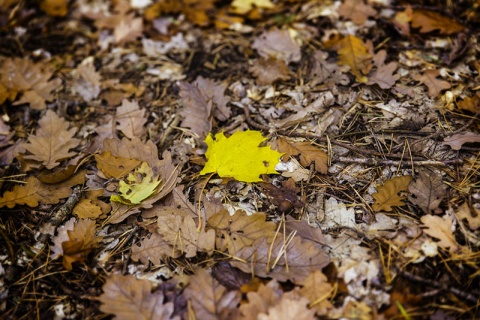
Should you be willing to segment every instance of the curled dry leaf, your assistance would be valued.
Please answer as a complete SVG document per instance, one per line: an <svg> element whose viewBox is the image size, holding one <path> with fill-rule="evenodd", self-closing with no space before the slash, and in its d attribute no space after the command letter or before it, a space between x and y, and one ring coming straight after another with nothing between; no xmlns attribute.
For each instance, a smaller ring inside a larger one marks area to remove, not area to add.
<svg viewBox="0 0 480 320"><path fill-rule="evenodd" d="M263 58L267 60L271 58L282 60L287 64L300 61L301 57L301 52L300 47L292 37L288 30L280 30L276 28L270 31L264 31L260 36L256 37L252 45L252 48L257 50L258 54Z"/></svg>
<svg viewBox="0 0 480 320"><path fill-rule="evenodd" d="M172 302L164 303L164 296L161 290L152 293L152 284L149 280L137 279L132 275L121 275L113 274L107 280L103 286L103 293L98 299L102 304L99 309L104 313L115 315L117 319L132 320L149 320L156 319L161 320L178 319L178 317L172 318L174 307Z"/></svg>
<svg viewBox="0 0 480 320"><path fill-rule="evenodd" d="M408 186L409 193L410 191L409 199L413 204L417 205L422 209L424 213L430 213L437 208L441 202L445 197L447 193L447 185L443 183L441 175L437 171L433 171L428 169L420 169L418 178Z"/></svg>
<svg viewBox="0 0 480 320"><path fill-rule="evenodd" d="M196 319L230 319L237 311L237 307L240 301L241 296L239 291L229 291L216 280L204 269L198 269L195 275L190 278L189 284L184 292L185 296L191 303Z"/></svg>
<svg viewBox="0 0 480 320"><path fill-rule="evenodd" d="M70 150L78 146L80 140L73 138L77 130L76 128L69 128L70 124L62 118L58 117L53 111L47 110L46 115L39 120L40 126L35 135L30 135L26 143L23 144L24 148L31 154L24 157L25 159L34 160L44 165L47 169L51 169L59 165L61 161L67 159L76 155L76 152L70 152Z"/></svg>
<svg viewBox="0 0 480 320"><path fill-rule="evenodd" d="M124 158L112 155L110 151L106 151L102 153L95 155L95 159L97 164L97 168L102 171L106 178L108 179L112 178L119 179L123 177L130 172L138 167L142 163L140 160Z"/></svg>
<svg viewBox="0 0 480 320"><path fill-rule="evenodd" d="M96 230L95 221L90 219L81 219L74 224L72 230L67 230L69 240L61 242L63 259L63 266L68 270L72 270L74 262L81 262L85 261L92 250L96 248L103 237L99 237L95 236Z"/></svg>
<svg viewBox="0 0 480 320"><path fill-rule="evenodd" d="M261 238L266 238L269 244L273 240L275 233L276 226L275 223L266 221L266 215L262 213L256 213L249 216L242 211L238 211L232 216L229 215L228 211L224 210L212 216L208 221L208 226L214 229L216 234L216 249L221 251L228 250L229 254L232 255L247 246L251 246L254 241Z"/></svg>
<svg viewBox="0 0 480 320"><path fill-rule="evenodd" d="M282 156L283 161L288 161L289 156L295 156L300 155L300 163L302 166L307 167L313 162L315 165L315 170L320 173L325 174L328 172L328 155L324 151L308 142L291 142L286 139L280 137L277 141L278 145L278 150L286 155Z"/></svg>
<svg viewBox="0 0 480 320"><path fill-rule="evenodd" d="M367 21L368 17L376 15L376 10L371 7L371 6L364 3L363 0L347 0L339 6L338 11L341 17L352 20L355 24L359 25L363 25Z"/></svg>
<svg viewBox="0 0 480 320"><path fill-rule="evenodd" d="M448 249L452 252L457 252L460 248L459 244L456 241L453 232L452 226L453 224L451 218L447 216L441 217L430 215L425 215L420 219L423 224L425 228L423 232L432 237L439 240L437 243L439 247L443 248Z"/></svg>
<svg viewBox="0 0 480 320"><path fill-rule="evenodd" d="M395 177L386 181L384 185L377 187L377 193L372 194L372 196L375 200L375 202L372 206L373 210L377 212L382 211L392 211L392 206L402 206L405 204L404 201L406 197L405 195L400 195L400 192L408 190L408 186L413 177L409 176L398 176L400 177Z"/></svg>
<svg viewBox="0 0 480 320"><path fill-rule="evenodd" d="M127 138L132 139L135 137L142 138L146 132L145 122L147 122L147 118L145 117L146 109L140 109L137 100L130 101L124 98L121 106L117 108L116 113L115 119L118 124L117 129L121 131Z"/></svg>
<svg viewBox="0 0 480 320"><path fill-rule="evenodd" d="M453 19L441 14L441 13L434 11L422 9L414 9L412 13L411 22L413 28L420 28L420 33L428 33L434 31L438 31L440 34L449 35L457 33L463 31L465 27Z"/></svg>
<svg viewBox="0 0 480 320"><path fill-rule="evenodd" d="M344 74L335 61L330 61L328 58L328 53L320 50L318 50L313 55L311 64L311 68L309 72L309 78L311 79L312 85L321 84L326 85L329 89L333 88L337 84L344 85L348 85L350 82L348 75Z"/></svg>

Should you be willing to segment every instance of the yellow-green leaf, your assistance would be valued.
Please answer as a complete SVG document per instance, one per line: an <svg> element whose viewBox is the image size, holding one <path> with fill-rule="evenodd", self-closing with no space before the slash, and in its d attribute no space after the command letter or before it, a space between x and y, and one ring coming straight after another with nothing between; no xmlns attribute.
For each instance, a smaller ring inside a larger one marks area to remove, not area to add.
<svg viewBox="0 0 480 320"><path fill-rule="evenodd" d="M261 147L259 145L266 140L259 131L248 130L246 131L237 131L228 138L222 133L216 134L214 140L211 134L206 137L205 142L209 147L205 155L208 160L200 175L211 173L216 173L221 177L228 177L245 182L257 182L262 180L259 176L262 174L278 174L274 168L279 161L282 154L275 150L272 150L269 146Z"/></svg>
<svg viewBox="0 0 480 320"><path fill-rule="evenodd" d="M132 173L129 174L126 182L122 180L119 183L119 189L120 195L111 195L111 201L119 202L130 205L135 204L139 204L156 192L156 189L161 181L159 176L154 177L152 168L145 162L142 162L141 166Z"/></svg>

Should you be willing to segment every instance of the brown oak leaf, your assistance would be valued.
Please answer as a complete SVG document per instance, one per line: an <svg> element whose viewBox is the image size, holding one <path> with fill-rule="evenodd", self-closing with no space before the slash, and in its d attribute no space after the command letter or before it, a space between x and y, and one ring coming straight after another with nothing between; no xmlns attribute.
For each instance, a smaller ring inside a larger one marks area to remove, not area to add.
<svg viewBox="0 0 480 320"><path fill-rule="evenodd" d="M176 258L180 256L180 252L174 249L169 243L165 241L161 235L154 233L149 237L143 238L139 245L132 245L132 255L131 257L133 261L139 261L145 265L148 265L150 261L152 264L157 266L162 264L162 259L169 257Z"/></svg>
<svg viewBox="0 0 480 320"><path fill-rule="evenodd" d="M368 17L376 15L376 10L371 7L371 6L364 3L363 0L347 0L343 3L342 3L338 9L338 12L341 17L352 20L355 24L359 25L363 25L367 21Z"/></svg>
<svg viewBox="0 0 480 320"><path fill-rule="evenodd" d="M279 60L283 60L287 64L300 61L301 57L301 52L300 47L292 37L288 30L280 30L276 28L269 31L265 31L255 39L252 45L252 48L257 50L258 54L265 59L273 58Z"/></svg>
<svg viewBox="0 0 480 320"><path fill-rule="evenodd" d="M238 211L232 216L225 210L212 216L208 221L208 226L214 229L216 234L216 248L221 251L228 250L229 254L233 254L243 248L252 244L255 240L265 237L270 243L273 239L276 227L275 223L266 221L266 215L262 213L256 213L249 216L242 211Z"/></svg>
<svg viewBox="0 0 480 320"><path fill-rule="evenodd" d="M266 314L261 314L256 318L259 320L285 320L298 319L311 320L315 319L315 310L308 308L308 304L309 302L307 298L301 297L300 298L292 296L288 294L284 294L276 305L270 307Z"/></svg>
<svg viewBox="0 0 480 320"><path fill-rule="evenodd" d="M385 59L387 54L385 50L382 50L373 56L374 63L377 68L371 72L368 76L368 80L367 85L377 84L380 88L385 89L390 89L400 77L399 73L394 75L394 73L398 67L397 63L392 61L385 66Z"/></svg>
<svg viewBox="0 0 480 320"><path fill-rule="evenodd" d="M29 135L27 143L23 144L24 148L31 154L24 157L26 159L34 160L44 165L47 169L51 169L59 165L61 161L76 155L76 152L70 152L69 150L77 147L81 140L73 138L77 130L76 128L69 128L70 124L62 118L58 117L55 112L51 110L47 110L45 116L39 120L39 127L37 130L35 135Z"/></svg>
<svg viewBox="0 0 480 320"><path fill-rule="evenodd" d="M224 94L227 87L227 82L220 82L199 76L193 83L201 92L206 99L213 101L213 106L212 115L220 121L225 121L230 118L231 114L231 109L227 105L230 101L230 97Z"/></svg>
<svg viewBox="0 0 480 320"><path fill-rule="evenodd" d="M128 275L112 274L107 280L103 286L103 293L98 299L102 304L99 309L104 313L116 315L116 319L133 320L149 320L156 319L161 320L178 319L178 317L173 318L174 306L173 302L164 303L164 296L161 290L152 293L152 284L149 280L137 279L132 275Z"/></svg>
<svg viewBox="0 0 480 320"><path fill-rule="evenodd" d="M423 215L420 220L425 228L423 231L426 234L434 238L440 240L437 243L439 247L448 249L452 252L457 252L460 248L459 244L456 241L452 231L452 222L451 218L447 217L441 217L430 215Z"/></svg>
<svg viewBox="0 0 480 320"><path fill-rule="evenodd" d="M411 23L413 28L420 28L420 33L426 33L431 32L437 30L442 34L449 35L463 31L465 28L464 26L453 19L441 14L441 13L434 11L422 9L414 9L412 13Z"/></svg>
<svg viewBox="0 0 480 320"><path fill-rule="evenodd" d="M127 138L132 139L135 137L142 138L146 132L145 122L146 124L147 118L145 117L146 111L145 109L140 109L137 100L130 101L124 98L121 106L116 109L116 114L115 119L118 124L117 129L121 131Z"/></svg>
<svg viewBox="0 0 480 320"><path fill-rule="evenodd" d="M86 103L92 100L97 98L100 93L101 77L99 73L97 73L93 64L93 60L87 58L78 66L73 75L74 80L72 86L73 92L81 96Z"/></svg>
<svg viewBox="0 0 480 320"><path fill-rule="evenodd" d="M428 169L419 170L419 176L415 181L409 184L408 189L411 194L409 196L409 200L414 204L419 206L423 211L423 212L428 214L437 209L442 200L444 199L447 194L447 185L443 183L441 175L437 171L433 171Z"/></svg>
<svg viewBox="0 0 480 320"><path fill-rule="evenodd" d="M428 87L428 95L433 98L437 97L440 93L443 90L451 88L451 84L443 80L436 78L440 75L440 71L436 70L425 70L422 75L418 74L418 73L413 75L413 79L420 82L424 84Z"/></svg>
<svg viewBox="0 0 480 320"><path fill-rule="evenodd" d="M448 145L454 150L460 150L465 143L479 143L480 141L480 135L476 133L470 132L466 132L464 133L458 133L453 135L449 137L444 138L444 142L443 143L444 145Z"/></svg>
<svg viewBox="0 0 480 320"><path fill-rule="evenodd" d="M212 125L210 116L212 112L213 105L213 101L205 97L197 86L194 85L187 82L179 82L180 93L179 93L183 106L183 108L180 113L184 119L183 119L180 126L189 128L201 138L203 138L211 131Z"/></svg>
<svg viewBox="0 0 480 320"><path fill-rule="evenodd" d="M468 221L468 225L471 230L476 230L480 228L480 209L479 209L475 207L470 208L469 204L465 201L455 212L456 215L459 220L465 219Z"/></svg>
<svg viewBox="0 0 480 320"><path fill-rule="evenodd" d="M119 179L123 177L136 168L143 162L136 159L132 159L115 156L112 155L110 151L106 151L102 153L95 155L95 159L97 164L97 168L102 171L106 178L110 179L111 178Z"/></svg>
<svg viewBox="0 0 480 320"><path fill-rule="evenodd" d="M314 53L312 58L311 67L309 73L309 77L311 80L311 85L324 84L329 88L333 88L336 84L347 85L351 82L348 75L344 74L335 61L331 61L328 58L328 53L320 50L319 50Z"/></svg>
<svg viewBox="0 0 480 320"><path fill-rule="evenodd" d="M256 83L259 85L270 85L278 80L286 80L290 79L290 71L287 65L283 60L279 60L272 58L267 59L261 58L254 61L252 66L249 68L249 72L253 74L256 79Z"/></svg>
<svg viewBox="0 0 480 320"><path fill-rule="evenodd" d="M272 280L265 284L261 284L257 291L252 291L247 293L248 303L244 303L240 305L241 319L246 320L253 319L257 319L258 315L267 313L269 308L277 304L281 297L283 292L279 284L276 280Z"/></svg>
<svg viewBox="0 0 480 320"><path fill-rule="evenodd" d="M204 269L198 269L194 276L190 277L189 284L184 292L185 296L191 303L196 319L227 319L232 318L237 311L237 307L241 298L240 292L236 290L229 291L216 280Z"/></svg>
<svg viewBox="0 0 480 320"><path fill-rule="evenodd" d="M300 295L308 299L310 308L313 308L318 316L326 316L328 311L334 307L328 299L330 298L334 291L332 285L328 281L327 277L319 270L316 270L309 274L303 283L303 287L299 291Z"/></svg>
<svg viewBox="0 0 480 320"><path fill-rule="evenodd" d="M413 177L409 176L399 176L393 178L386 181L384 185L377 187L377 192L371 195L375 199L375 203L372 206L373 210L377 212L382 211L392 211L392 206L403 206L406 195L399 195L400 192L408 190L408 186Z"/></svg>
<svg viewBox="0 0 480 320"><path fill-rule="evenodd" d="M282 153L286 153L282 158L283 161L288 161L289 157L294 156L300 155L300 164L305 167L309 166L313 161L315 164L315 170L325 175L328 171L328 155L324 151L308 142L291 142L286 139L282 138L278 138L277 142L278 144L278 150Z"/></svg>
<svg viewBox="0 0 480 320"><path fill-rule="evenodd" d="M72 264L75 262L82 262L86 260L90 252L97 247L98 243L102 240L102 237L95 236L96 230L95 221L90 219L81 219L73 224L73 230L67 230L69 240L62 242L63 267L68 270L72 270Z"/></svg>

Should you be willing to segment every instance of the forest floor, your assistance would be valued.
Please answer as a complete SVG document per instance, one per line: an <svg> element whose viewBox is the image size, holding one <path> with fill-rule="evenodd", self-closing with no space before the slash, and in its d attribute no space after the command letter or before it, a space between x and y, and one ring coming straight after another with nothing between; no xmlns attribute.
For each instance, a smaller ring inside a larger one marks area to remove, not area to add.
<svg viewBox="0 0 480 320"><path fill-rule="evenodd" d="M304 1L300 0L162 0L78 0L0 0L0 293L0 318L5 319L246 319L471 319L480 317L480 74L480 1L423 1L412 3L383 0Z"/></svg>

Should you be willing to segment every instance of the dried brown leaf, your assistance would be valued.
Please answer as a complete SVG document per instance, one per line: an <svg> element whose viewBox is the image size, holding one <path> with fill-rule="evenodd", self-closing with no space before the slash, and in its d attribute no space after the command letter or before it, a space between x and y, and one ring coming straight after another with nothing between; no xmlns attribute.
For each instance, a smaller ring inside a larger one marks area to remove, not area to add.
<svg viewBox="0 0 480 320"><path fill-rule="evenodd" d="M100 217L103 213L101 208L97 205L92 202L92 200L88 199L81 199L75 206L73 210L72 211L73 215L80 219L96 219Z"/></svg>
<svg viewBox="0 0 480 320"><path fill-rule="evenodd" d="M56 17L63 17L67 15L68 11L67 0L42 0L40 4L40 6L41 10L48 14L48 15Z"/></svg>
<svg viewBox="0 0 480 320"><path fill-rule="evenodd" d="M172 316L174 310L174 306L172 302L164 303L164 298L162 290L152 293L152 284L149 280L137 279L132 275L119 275L113 274L108 278L103 287L103 293L98 299L102 304L99 309L104 313L116 315L116 319L133 320L166 320L173 319Z"/></svg>
<svg viewBox="0 0 480 320"><path fill-rule="evenodd" d="M300 155L300 164L305 167L309 166L313 161L315 164L315 170L325 175L328 171L328 155L324 151L308 142L291 142L283 138L278 138L278 149L281 153L285 153L282 160L287 161L290 156L295 156Z"/></svg>
<svg viewBox="0 0 480 320"><path fill-rule="evenodd" d="M147 122L147 118L145 117L146 111L145 109L140 109L137 101L134 100L130 101L124 98L121 106L117 108L116 113L115 119L118 124L117 129L121 131L127 138L132 139L135 137L141 138L145 135L146 131L145 123Z"/></svg>
<svg viewBox="0 0 480 320"><path fill-rule="evenodd" d="M214 320L215 319L227 319L232 317L236 312L241 296L239 291L229 291L216 280L204 269L199 269L194 276L190 277L189 286L185 289L184 293L187 299L190 300L196 319Z"/></svg>
<svg viewBox="0 0 480 320"><path fill-rule="evenodd" d="M442 90L451 88L451 84L443 80L436 78L440 75L440 71L436 70L425 70L422 75L418 74L413 74L413 79L420 82L424 84L429 88L428 93L430 97L434 98L438 96Z"/></svg>
<svg viewBox="0 0 480 320"><path fill-rule="evenodd" d="M430 215L426 215L421 217L421 221L426 228L422 231L426 234L440 241L436 243L442 248L448 249L452 252L458 251L460 248L459 244L456 241L454 236L452 232L452 222L451 218L447 217L441 217Z"/></svg>
<svg viewBox="0 0 480 320"><path fill-rule="evenodd" d="M422 9L414 9L412 13L411 23L413 28L420 28L420 33L426 33L438 30L440 34L449 35L457 33L462 31L466 28L464 26L453 19L443 15L441 13L434 11Z"/></svg>
<svg viewBox="0 0 480 320"><path fill-rule="evenodd" d="M167 242L163 238L161 235L154 233L149 237L146 237L141 240L140 246L136 245L132 245L132 255L131 257L133 261L139 261L148 267L149 262L157 266L162 264L162 259L169 257L176 258L180 256L180 253L176 250Z"/></svg>
<svg viewBox="0 0 480 320"><path fill-rule="evenodd" d="M311 320L315 319L315 311L308 308L308 301L305 297L297 298L293 297L285 293L281 298L279 302L275 305L269 308L266 314L262 314L258 315L257 320L289 320L294 319Z"/></svg>
<svg viewBox="0 0 480 320"><path fill-rule="evenodd" d="M329 88L333 88L336 84L347 85L351 82L348 75L344 74L335 61L330 61L328 58L328 53L320 50L319 50L314 53L312 59L311 68L309 72L309 77L312 81L312 85L321 84L325 84Z"/></svg>
<svg viewBox="0 0 480 320"><path fill-rule="evenodd" d="M469 204L465 201L455 212L456 215L459 220L465 219L468 221L468 225L471 230L476 230L480 228L480 210L475 207L470 208Z"/></svg>
<svg viewBox="0 0 480 320"><path fill-rule="evenodd" d="M286 80L290 79L290 71L287 65L283 60L279 60L272 58L266 59L262 58L254 61L252 66L249 68L249 72L253 74L256 79L256 83L259 85L269 85L273 84L276 80Z"/></svg>
<svg viewBox="0 0 480 320"><path fill-rule="evenodd" d="M461 133L455 134L449 137L444 138L444 142L443 143L444 145L448 145L454 150L460 150L465 143L476 143L480 142L480 135L472 132L467 132L465 133Z"/></svg>
<svg viewBox="0 0 480 320"><path fill-rule="evenodd" d="M110 151L106 151L102 153L95 155L95 159L97 163L97 168L102 171L106 178L110 179L111 178L119 179L123 177L132 171L140 165L142 161L136 159L132 159L114 156L112 155Z"/></svg>
<svg viewBox="0 0 480 320"><path fill-rule="evenodd" d="M338 12L341 17L352 20L355 24L359 25L363 25L367 21L368 17L376 15L376 10L371 7L371 6L364 3L363 0L347 0L343 3L342 3L338 9Z"/></svg>
<svg viewBox="0 0 480 320"><path fill-rule="evenodd" d="M180 113L184 119L183 119L180 126L189 128L200 137L203 138L211 131L212 125L210 116L212 112L213 105L213 101L206 98L202 93L198 87L187 82L179 82L180 93L179 93L183 106L183 108Z"/></svg>
<svg viewBox="0 0 480 320"><path fill-rule="evenodd" d="M295 283L302 283L309 274L315 270L320 270L329 263L329 258L323 250L321 245L310 241L302 241L300 237L294 236L287 244L282 237L277 237L275 241L270 244L263 238L256 240L251 247L244 247L235 254L236 259L232 261L232 265L240 269L245 272L253 272L256 276L263 277L272 277L279 281L285 281L289 280Z"/></svg>
<svg viewBox="0 0 480 320"><path fill-rule="evenodd" d="M443 183L441 175L437 171L433 171L428 169L420 169L418 178L414 182L409 184L408 189L411 194L408 199L414 204L419 206L423 211L423 212L428 214L437 209L442 200L444 199L447 194L447 185Z"/></svg>
<svg viewBox="0 0 480 320"><path fill-rule="evenodd" d="M216 249L222 251L227 250L232 255L243 248L251 245L256 240L260 238L266 238L269 244L273 239L276 227L274 222L266 222L266 215L262 213L256 213L249 216L242 211L238 211L232 216L229 215L228 211L225 210L212 216L208 221L208 226L214 229L216 234Z"/></svg>
<svg viewBox="0 0 480 320"><path fill-rule="evenodd" d="M469 97L464 98L463 100L457 101L457 105L458 109L468 111L474 113L480 112L480 95L476 94L475 96Z"/></svg>
<svg viewBox="0 0 480 320"><path fill-rule="evenodd" d="M275 28L269 31L264 31L260 36L256 37L252 45L252 48L257 50L258 54L263 58L267 60L271 58L282 60L287 64L300 61L301 57L301 52L300 47L292 37L288 30L280 30Z"/></svg>
<svg viewBox="0 0 480 320"><path fill-rule="evenodd" d="M313 308L318 316L326 316L328 311L334 307L328 299L330 298L334 291L326 276L319 270L316 270L308 275L303 283L303 287L299 291L300 295L308 299L310 308Z"/></svg>
<svg viewBox="0 0 480 320"><path fill-rule="evenodd" d="M283 292L279 284L276 280L272 280L265 284L261 284L257 291L252 291L247 293L248 303L243 303L240 307L241 319L248 320L252 319L256 319L261 313L266 314L269 308L277 304L281 297Z"/></svg>
<svg viewBox="0 0 480 320"><path fill-rule="evenodd" d="M199 76L193 83L200 91L207 101L213 101L212 110L212 115L220 121L225 121L230 118L231 114L231 109L226 105L230 102L230 97L224 94L227 87L227 82L219 82L206 78Z"/></svg>
<svg viewBox="0 0 480 320"><path fill-rule="evenodd" d="M86 103L92 100L97 98L100 93L101 77L99 73L97 73L93 64L93 60L89 59L86 59L77 67L76 72L73 77L74 79L72 87L73 92L81 96Z"/></svg>
<svg viewBox="0 0 480 320"><path fill-rule="evenodd" d="M384 62L387 54L385 50L381 50L373 58L375 66L378 68L372 71L369 75L367 85L377 84L380 88L385 89L390 89L400 77L399 73L394 75L394 73L398 67L397 62L391 62L385 66Z"/></svg>
<svg viewBox="0 0 480 320"><path fill-rule="evenodd" d="M103 238L95 236L96 230L95 221L88 219L81 219L75 223L72 230L66 230L69 237L69 241L62 242L63 266L68 270L72 270L72 264L75 262L82 262L86 260L90 252L97 247L98 244Z"/></svg>
<svg viewBox="0 0 480 320"><path fill-rule="evenodd" d="M392 211L392 206L403 206L406 195L399 195L400 192L408 190L408 186L413 177L409 176L399 176L393 178L386 181L384 185L377 187L377 193L372 194L372 196L375 200L375 202L372 206L373 210L377 212L382 211Z"/></svg>
<svg viewBox="0 0 480 320"><path fill-rule="evenodd" d="M131 14L125 15L122 16L119 22L114 29L114 41L118 44L123 44L127 42L134 41L143 34L143 18L136 18L132 12Z"/></svg>
<svg viewBox="0 0 480 320"><path fill-rule="evenodd" d="M75 155L75 152L70 152L69 150L78 146L80 140L73 138L77 130L76 128L69 128L70 124L62 118L58 117L53 111L47 110L46 115L39 120L39 127L35 135L30 135L27 142L23 144L24 148L32 155L27 155L23 158L41 162L47 169L51 169L59 165L61 161L69 158Z"/></svg>

